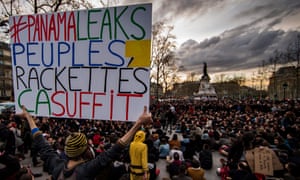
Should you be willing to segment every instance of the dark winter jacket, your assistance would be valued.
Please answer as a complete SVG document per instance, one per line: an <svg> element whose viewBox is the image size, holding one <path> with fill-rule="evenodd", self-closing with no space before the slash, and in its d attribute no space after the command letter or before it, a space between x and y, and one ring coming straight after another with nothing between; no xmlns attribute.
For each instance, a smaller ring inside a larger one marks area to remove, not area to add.
<svg viewBox="0 0 300 180"><path fill-rule="evenodd" d="M81 164L76 166L73 170L66 171L64 172L65 176L71 176L75 170L77 180L91 180L95 178L102 170L109 166L111 162L119 156L123 148L122 146L117 143L113 147L105 152L101 153L94 159ZM37 134L39 135L34 136L34 141L39 151L41 159L45 162L44 163L47 168L48 173L52 175L52 180L57 180L62 170L66 169L65 166L67 164L67 160L61 159L54 149L48 144L42 134Z"/></svg>

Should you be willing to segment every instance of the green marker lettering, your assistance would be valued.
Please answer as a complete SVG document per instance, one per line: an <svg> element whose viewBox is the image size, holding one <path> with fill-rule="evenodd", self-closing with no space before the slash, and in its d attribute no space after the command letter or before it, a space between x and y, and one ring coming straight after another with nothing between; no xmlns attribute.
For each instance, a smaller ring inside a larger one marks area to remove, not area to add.
<svg viewBox="0 0 300 180"><path fill-rule="evenodd" d="M125 9L123 9L123 10L118 16L117 14L117 10L116 6L114 9L115 27L114 25L115 29L114 28L115 32L114 34L116 36L113 38L117 39L117 27L119 27L122 31L127 39L129 39L129 37L126 33L119 20L123 14L128 8L128 7L127 5Z"/></svg>
<svg viewBox="0 0 300 180"><path fill-rule="evenodd" d="M80 17L79 19L80 15L80 11L78 11L77 14L77 24L76 22L77 26L77 40L87 40L87 37L80 37L80 22L79 24L80 20Z"/></svg>
<svg viewBox="0 0 300 180"><path fill-rule="evenodd" d="M48 111L49 109L48 114L49 116L51 111L50 100L46 90L42 89L38 92L36 100L36 109L35 107L36 111L36 114L38 114L38 110L39 104L48 104ZM39 100L42 98L46 98L48 100ZM42 96L43 95L45 96Z"/></svg>
<svg viewBox="0 0 300 180"><path fill-rule="evenodd" d="M98 21L91 21L91 14L93 13L97 13L102 11L100 9L96 9L94 10L89 10L88 13L88 20L87 24L88 28L88 39L98 39L100 38L96 36L94 37L91 36L90 31L91 24L97 24Z"/></svg>
<svg viewBox="0 0 300 180"><path fill-rule="evenodd" d="M101 25L100 38L101 39L103 39L103 34L104 26L108 26L109 34L109 39L112 39L111 24L111 19L109 9L106 9L103 16Z"/></svg>
<svg viewBox="0 0 300 180"><path fill-rule="evenodd" d="M141 28L142 33L140 37L138 37L133 34L131 34L131 37L136 40L141 40L145 38L145 31L143 27L135 21L134 16L135 18L135 13L139 10L147 11L146 10L144 7L139 7L135 9L134 10L131 15L131 19L132 23L138 27L140 30Z"/></svg>
<svg viewBox="0 0 300 180"><path fill-rule="evenodd" d="M24 94L28 92L32 92L32 89L27 89L23 90L19 95L18 98L18 103L19 107L23 107L21 106L24 105L26 106L26 104L21 103L21 98L23 95ZM34 110L31 110L27 109L28 112L31 113L29 112L34 112Z"/></svg>

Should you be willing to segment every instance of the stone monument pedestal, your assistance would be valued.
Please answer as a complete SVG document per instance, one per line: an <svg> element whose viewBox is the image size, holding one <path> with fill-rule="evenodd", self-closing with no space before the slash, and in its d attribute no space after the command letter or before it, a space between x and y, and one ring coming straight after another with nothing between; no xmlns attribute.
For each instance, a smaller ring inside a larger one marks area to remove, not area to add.
<svg viewBox="0 0 300 180"><path fill-rule="evenodd" d="M198 91L199 92L194 93L194 100L215 100L217 99L217 95L215 91L214 87L212 87L209 81L210 81L210 78L207 73L207 66L205 62L204 65L203 74L200 80L200 85Z"/></svg>

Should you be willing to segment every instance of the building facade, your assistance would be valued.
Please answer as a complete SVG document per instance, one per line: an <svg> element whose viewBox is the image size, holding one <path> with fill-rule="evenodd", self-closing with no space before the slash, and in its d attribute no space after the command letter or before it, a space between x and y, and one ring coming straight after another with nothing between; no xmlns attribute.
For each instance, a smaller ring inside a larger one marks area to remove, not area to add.
<svg viewBox="0 0 300 180"><path fill-rule="evenodd" d="M164 97L163 88L161 85L155 83L151 83L150 86L150 100L151 102L155 102L157 99L162 98Z"/></svg>
<svg viewBox="0 0 300 180"><path fill-rule="evenodd" d="M300 97L300 79L299 66L298 68L293 66L289 66L287 67L283 67L274 73L272 75L269 79L268 93L269 93L270 98L277 100L292 99L299 99Z"/></svg>
<svg viewBox="0 0 300 180"><path fill-rule="evenodd" d="M3 42L0 42L0 101L8 101L8 100L12 101L13 95L13 89L12 72L12 68L11 55L10 46L7 44Z"/></svg>

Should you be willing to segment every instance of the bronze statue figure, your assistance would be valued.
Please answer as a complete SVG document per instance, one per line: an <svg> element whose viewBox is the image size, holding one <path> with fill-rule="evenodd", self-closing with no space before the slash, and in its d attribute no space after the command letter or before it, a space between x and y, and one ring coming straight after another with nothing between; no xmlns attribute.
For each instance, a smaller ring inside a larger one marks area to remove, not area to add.
<svg viewBox="0 0 300 180"><path fill-rule="evenodd" d="M208 76L207 69L207 63L206 62L202 63L204 64L203 71L203 76Z"/></svg>
<svg viewBox="0 0 300 180"><path fill-rule="evenodd" d="M210 78L207 72L207 63L206 62L202 63L204 64L203 70L203 74L201 78L202 79L207 79L209 82Z"/></svg>

